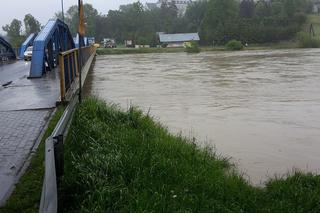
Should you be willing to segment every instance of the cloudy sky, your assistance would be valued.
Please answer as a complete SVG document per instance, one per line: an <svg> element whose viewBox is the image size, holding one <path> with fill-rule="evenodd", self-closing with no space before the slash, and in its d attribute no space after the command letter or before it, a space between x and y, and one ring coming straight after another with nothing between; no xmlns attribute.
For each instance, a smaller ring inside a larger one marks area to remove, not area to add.
<svg viewBox="0 0 320 213"><path fill-rule="evenodd" d="M10 23L14 18L18 19L23 21L24 15L31 13L34 17L40 21L43 26L47 21L54 16L55 12L60 11L61 9L61 0L30 0L26 1L20 0L9 0L4 2L0 8L0 33L3 34L2 27L3 26ZM83 0L84 3L89 3L93 5L100 13L105 14L111 9L118 9L120 5L125 4L136 2L138 0ZM66 10L72 5L77 4L78 0L63 0L65 9ZM145 4L145 2L155 2L158 0L140 0L141 3Z"/></svg>

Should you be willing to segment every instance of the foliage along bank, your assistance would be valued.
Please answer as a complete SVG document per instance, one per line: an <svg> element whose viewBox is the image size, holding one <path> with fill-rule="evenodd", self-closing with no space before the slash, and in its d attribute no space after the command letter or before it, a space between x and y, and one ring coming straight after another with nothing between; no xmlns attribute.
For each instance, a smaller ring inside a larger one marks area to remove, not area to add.
<svg viewBox="0 0 320 213"><path fill-rule="evenodd" d="M199 32L202 45L223 45L233 39L239 40L243 43L265 43L276 42L293 39L300 30L306 19L306 15L312 11L312 5L311 0L261 0L257 1L249 0L198 0L189 5L184 15L179 14L175 3L163 3L160 8L155 8L151 10L145 8L143 4L139 2L122 6L117 10L111 10L106 14L102 14L90 4L85 4L84 6L86 25L86 35L89 37L95 37L98 43L104 38L112 38L116 39L118 43L122 43L126 40L133 40L135 44L156 46L159 43L156 32L177 33ZM26 29L26 33L21 33L22 29L22 23L18 20L13 20L11 24L4 26L3 30L7 32L8 36L14 47L18 47L26 36L33 32L40 30L40 23L29 14L24 20ZM78 10L76 4L67 10L65 16L65 22L68 24L73 35L77 34L78 18ZM56 13L56 18L62 18L62 13L60 12Z"/></svg>
<svg viewBox="0 0 320 213"><path fill-rule="evenodd" d="M151 10L146 9L140 2L122 6L117 10L111 10L105 15L99 14L97 10L90 5L85 5L85 10L88 15L87 18L88 36L95 36L98 42L104 37L114 38L121 43L125 40L132 40L137 44L146 44L154 46L158 43L156 32L177 33L199 32L202 45L224 44L233 39L237 39L245 43L260 43L275 42L292 39L301 28L306 19L306 15L312 11L312 3L308 0L278 0L274 1L260 0L261 1L245 0L240 1L234 0L202 0L196 1L189 5L186 12L183 16L179 15L175 3L163 3L160 8L155 8ZM71 29L75 34L77 19L74 6L67 11L66 20L71 27Z"/></svg>

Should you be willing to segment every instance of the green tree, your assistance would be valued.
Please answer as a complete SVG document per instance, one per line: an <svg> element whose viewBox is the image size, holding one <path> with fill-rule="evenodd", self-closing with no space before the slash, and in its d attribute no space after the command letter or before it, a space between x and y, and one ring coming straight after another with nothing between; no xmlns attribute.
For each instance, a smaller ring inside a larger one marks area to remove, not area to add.
<svg viewBox="0 0 320 213"><path fill-rule="evenodd" d="M95 35L96 27L96 21L99 15L97 10L90 4L84 4L84 12L86 27L86 36L93 36ZM78 31L78 25L79 21L78 14L78 5L74 5L69 8L65 14L65 21L69 26L70 32L74 35L76 35ZM56 18L62 18L62 14L61 13L57 13L55 14Z"/></svg>
<svg viewBox="0 0 320 213"><path fill-rule="evenodd" d="M265 0L261 0L257 2L256 7L256 16L263 18L261 17L267 17L272 15L271 3L269 2L263 1Z"/></svg>
<svg viewBox="0 0 320 213"><path fill-rule="evenodd" d="M22 29L21 31L22 26L22 22L16 19L14 19L9 26L9 23L1 28L6 32L11 44L14 48L18 48L22 43L24 39L24 36L21 35Z"/></svg>
<svg viewBox="0 0 320 213"><path fill-rule="evenodd" d="M186 20L187 18L188 26L188 31L199 32L200 32L207 9L208 5L208 1L207 0L203 0L201 1L197 1L188 6L185 15Z"/></svg>
<svg viewBox="0 0 320 213"><path fill-rule="evenodd" d="M24 21L25 29L26 33L25 31L26 36L30 35L32 33L36 33L40 32L41 26L40 22L34 18L31 14L27 14L26 16L25 14Z"/></svg>
<svg viewBox="0 0 320 213"><path fill-rule="evenodd" d="M255 4L253 0L242 0L239 7L239 16L243 18L252 18L254 16L255 12Z"/></svg>
<svg viewBox="0 0 320 213"><path fill-rule="evenodd" d="M210 44L213 40L219 43L224 43L234 38L237 31L236 26L237 28L236 20L237 20L239 8L236 0L210 0L208 3L208 8L204 18L205 38Z"/></svg>
<svg viewBox="0 0 320 213"><path fill-rule="evenodd" d="M174 33L175 31L174 27L173 29L173 25L178 19L178 15L177 8L174 2L172 3L163 2L161 5L160 10L159 18L160 26L160 31L168 33Z"/></svg>

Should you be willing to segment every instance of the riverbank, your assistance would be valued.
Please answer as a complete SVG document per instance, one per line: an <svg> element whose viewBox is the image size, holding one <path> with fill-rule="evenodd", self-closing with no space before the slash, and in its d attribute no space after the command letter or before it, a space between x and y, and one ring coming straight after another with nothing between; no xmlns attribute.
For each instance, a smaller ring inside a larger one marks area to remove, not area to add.
<svg viewBox="0 0 320 213"><path fill-rule="evenodd" d="M107 105L103 102L95 99L86 99L76 112L65 148L65 174L60 192L62 196L61 201L66 212L94 212L115 212L119 211L148 212L167 212L182 211L205 212L210 211L227 212L316 212L320 207L320 176L309 174L304 174L297 172L287 179L269 180L264 188L253 187L237 173L235 168L224 158L218 155L210 149L202 149L196 146L194 142L180 136L171 135L166 128L157 123L148 115L144 115L138 110L132 108L126 112L120 110L116 107Z"/></svg>
<svg viewBox="0 0 320 213"><path fill-rule="evenodd" d="M97 50L97 54L100 55L110 55L131 54L138 54L157 53L175 53L184 52L187 50L184 48L113 48L115 49L107 48L100 48L98 49ZM299 44L295 41L286 41L288 42L284 42L265 44L252 44L247 47L244 48L244 50L262 50L283 49L290 49L299 48ZM200 51L229 51L223 46L218 46L212 47L206 46L202 46Z"/></svg>

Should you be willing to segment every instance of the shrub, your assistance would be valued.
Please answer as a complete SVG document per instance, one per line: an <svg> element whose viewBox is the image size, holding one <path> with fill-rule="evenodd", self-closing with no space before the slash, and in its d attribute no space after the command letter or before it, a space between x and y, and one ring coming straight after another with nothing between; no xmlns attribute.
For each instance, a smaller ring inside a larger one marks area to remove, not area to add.
<svg viewBox="0 0 320 213"><path fill-rule="evenodd" d="M299 46L303 48L319 48L320 46L320 38L318 37L312 37L306 33L302 32L299 32L297 36L299 42Z"/></svg>
<svg viewBox="0 0 320 213"><path fill-rule="evenodd" d="M244 47L242 43L240 41L236 40L230 40L226 45L226 49L229 50L235 51L236 50L242 50Z"/></svg>
<svg viewBox="0 0 320 213"><path fill-rule="evenodd" d="M188 42L186 46L186 52L189 53L199 53L201 51L199 47L199 44L197 42L193 41L189 42Z"/></svg>
<svg viewBox="0 0 320 213"><path fill-rule="evenodd" d="M162 43L161 46L163 48L165 48L169 45L166 43Z"/></svg>

